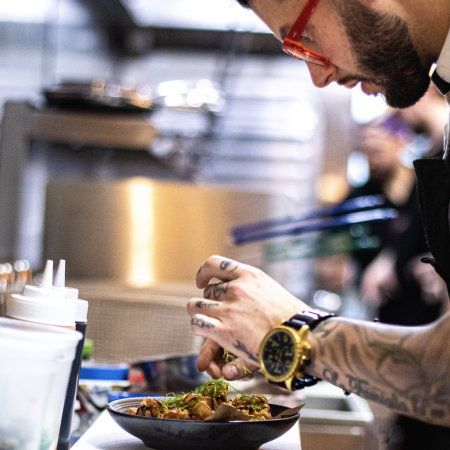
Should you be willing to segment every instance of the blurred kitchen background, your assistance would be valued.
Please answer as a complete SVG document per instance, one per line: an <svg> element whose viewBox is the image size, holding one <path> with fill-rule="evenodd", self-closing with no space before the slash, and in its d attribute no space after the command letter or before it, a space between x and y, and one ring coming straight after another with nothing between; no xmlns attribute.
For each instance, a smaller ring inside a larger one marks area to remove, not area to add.
<svg viewBox="0 0 450 450"><path fill-rule="evenodd" d="M117 343L104 335L104 328L120 318L129 327L142 319L142 303L154 301L164 306L164 295L185 299L198 294L193 281L198 267L212 254L221 254L262 268L299 297L311 304L361 318L367 313L351 292L331 292L321 284L316 269L328 255L348 253L358 238L364 249L365 230L344 231L352 240L330 239L314 229L306 234L234 245L231 228L266 219L300 215L344 200L351 185L367 179L367 164L354 149L356 127L381 115L386 109L383 99L365 96L359 89L347 90L334 85L319 90L312 85L306 65L282 53L279 43L259 20L232 0L166 0L19 0L0 3L0 97L2 121L0 136L0 259L0 271L7 280L16 261L16 272L40 273L47 259L66 259L68 282L80 289L82 297L91 300L89 336L96 338L96 357L101 360L128 361L146 354L191 350L198 342L151 344L131 355L125 342L120 354ZM338 277L342 276L342 264L333 262ZM189 333L183 310L180 320Z"/></svg>
<svg viewBox="0 0 450 450"><path fill-rule="evenodd" d="M130 256L122 235L122 243L114 242L107 233L123 233L131 226L123 203L106 206L100 190L116 188L128 179L125 189L136 189L144 198L152 187L142 180L181 182L187 187L207 185L235 192L259 193L264 206L254 206L255 211L225 223L232 226L262 218L296 213L343 199L348 189L346 171L353 123L370 120L384 110L383 100L365 97L358 89L351 92L333 85L323 91L313 87L305 66L280 52L280 45L257 18L231 0L207 1L171 0L163 4L154 0L93 1L85 0L22 0L0 4L0 100L2 107L0 201L2 205L0 255L4 260L26 259L34 270L41 268L46 257L69 259L67 275L77 278L118 278L132 280ZM310 290L307 266L301 261L266 264L256 248L237 252L244 259L264 267L302 297ZM190 281L192 273L186 272L151 275L149 268L137 283L144 284L160 279ZM174 249L179 241L186 241L199 224L191 221L183 226L185 233L170 236ZM221 206L204 212L210 221L220 222ZM194 207L195 192L179 212L179 220ZM206 247L191 264L198 266L209 253ZM230 243L224 238L220 245L212 245L211 250L219 251ZM118 228L112 231L102 221L111 224L111 213ZM75 197L78 202L76 213L69 206ZM100 202L89 212L87 204ZM211 239L207 234L194 239ZM142 225L147 218L136 218Z"/></svg>
<svg viewBox="0 0 450 450"><path fill-rule="evenodd" d="M361 127L387 113L383 98L366 97L358 87L350 91L334 84L319 90L312 85L306 65L282 53L280 44L254 15L232 0L19 0L0 2L0 263L0 287L3 294L22 290L24 283L37 283L46 260L66 259L67 285L80 289L80 297L89 300L88 336L90 361L144 368L145 378L133 372L120 386L129 386L143 381L144 392L170 365L163 355L194 355L202 343L192 335L185 307L187 298L200 295L193 281L198 268L211 254L220 254L261 268L310 305L356 318L374 318L376 307L361 302L357 284L347 265L349 254L377 249L379 241L363 223L327 232L330 208L313 217L319 222L301 222L302 233L238 244L233 239L232 228L263 220L299 217L343 202L352 190L368 181L368 161L361 151ZM303 413L303 448L337 449L338 435L344 449L377 448L369 427L373 420L367 406L356 406L341 393L318 390ZM402 157L405 167L430 144L427 139L417 139ZM176 359L174 372L186 370ZM159 388L177 390L171 382Z"/></svg>

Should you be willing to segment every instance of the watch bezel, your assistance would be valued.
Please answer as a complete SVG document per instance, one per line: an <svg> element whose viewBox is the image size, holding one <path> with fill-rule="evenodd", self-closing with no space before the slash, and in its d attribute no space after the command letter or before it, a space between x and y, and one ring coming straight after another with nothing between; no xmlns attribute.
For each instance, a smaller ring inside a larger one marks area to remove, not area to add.
<svg viewBox="0 0 450 450"><path fill-rule="evenodd" d="M276 383L284 382L292 378L299 373L299 368L301 360L304 355L304 350L309 350L309 345L305 346L306 342L300 337L300 332L306 327L309 333L309 328L306 324L301 330L297 331L289 327L281 325L268 332L261 343L259 351L260 359L260 364L261 370L267 380ZM263 359L263 354L265 346L271 337L275 334L280 332L284 332L290 336L294 342L294 360L291 368L284 374L280 376L274 376L269 373L266 368Z"/></svg>

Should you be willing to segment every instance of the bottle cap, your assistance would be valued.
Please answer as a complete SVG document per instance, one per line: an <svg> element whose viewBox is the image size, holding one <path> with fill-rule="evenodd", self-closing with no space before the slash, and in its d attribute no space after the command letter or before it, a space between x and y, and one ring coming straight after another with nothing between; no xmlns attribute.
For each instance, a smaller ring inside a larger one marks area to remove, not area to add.
<svg viewBox="0 0 450 450"><path fill-rule="evenodd" d="M86 300L82 300L78 298L79 290L75 288L65 286L65 260L60 260L54 282L53 289L58 292L64 292L66 300L71 300L75 301L77 305L77 309L76 322L87 322L88 307L88 303Z"/></svg>
<svg viewBox="0 0 450 450"><path fill-rule="evenodd" d="M56 275L53 284L56 287L65 287L65 260L60 260Z"/></svg>
<svg viewBox="0 0 450 450"><path fill-rule="evenodd" d="M56 291L52 288L53 266L53 261L48 260L46 266L43 276L42 282L40 286L26 285L23 292L23 296L32 298L36 299L53 300L57 301L65 299L65 295L58 291Z"/></svg>
<svg viewBox="0 0 450 450"><path fill-rule="evenodd" d="M87 321L88 311L88 301L80 299L77 299L75 302L77 306L76 321L77 322L85 322Z"/></svg>
<svg viewBox="0 0 450 450"><path fill-rule="evenodd" d="M24 295L14 294L7 301L6 314L8 317L37 323L67 327L74 327L77 313L77 304L73 301L65 301L64 297L58 301L31 297Z"/></svg>
<svg viewBox="0 0 450 450"><path fill-rule="evenodd" d="M53 269L53 261L49 260L46 265L41 285L37 286L27 285L24 289L23 294L14 294L7 300L6 311L7 316L13 318L31 322L68 327L74 327L75 323L77 308L76 303L72 301L65 301L66 297L64 291L56 290L52 288Z"/></svg>

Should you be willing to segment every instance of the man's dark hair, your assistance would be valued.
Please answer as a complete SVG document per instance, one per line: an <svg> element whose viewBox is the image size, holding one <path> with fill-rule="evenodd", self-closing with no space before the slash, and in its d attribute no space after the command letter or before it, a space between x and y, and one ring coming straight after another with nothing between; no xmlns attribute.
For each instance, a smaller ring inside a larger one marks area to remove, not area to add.
<svg viewBox="0 0 450 450"><path fill-rule="evenodd" d="M243 6L245 8L250 8L250 0L237 0L239 4Z"/></svg>

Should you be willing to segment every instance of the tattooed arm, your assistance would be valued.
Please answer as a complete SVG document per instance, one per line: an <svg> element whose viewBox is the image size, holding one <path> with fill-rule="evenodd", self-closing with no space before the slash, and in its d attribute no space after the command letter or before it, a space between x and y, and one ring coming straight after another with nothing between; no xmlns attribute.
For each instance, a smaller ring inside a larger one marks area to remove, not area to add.
<svg viewBox="0 0 450 450"><path fill-rule="evenodd" d="M329 319L320 324L311 334L309 340L312 347L312 362L307 372L366 399L380 403L400 413L437 425L450 426L450 314L439 321L425 327L404 327L337 318Z"/></svg>
<svg viewBox="0 0 450 450"><path fill-rule="evenodd" d="M380 403L402 414L439 425L450 426L450 313L439 321L424 327L405 327L337 318L326 319L314 329L309 338L312 347L311 364L307 369L308 374L318 377L366 399ZM307 305L292 296L273 280L258 269L216 256L208 259L197 275L197 286L204 289L204 299L191 299L188 305L188 310L192 317L191 325L194 333L207 338L199 356L198 365L199 370L207 370L215 379L223 375L229 380L246 377L243 366L256 371L259 367L257 355L260 343L267 332L298 312L309 309ZM240 358L227 366L223 360L223 347ZM220 283L208 284L213 277L220 279Z"/></svg>

